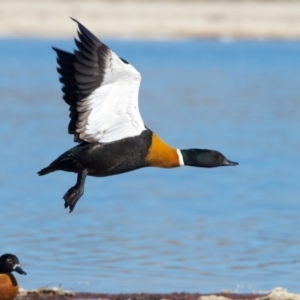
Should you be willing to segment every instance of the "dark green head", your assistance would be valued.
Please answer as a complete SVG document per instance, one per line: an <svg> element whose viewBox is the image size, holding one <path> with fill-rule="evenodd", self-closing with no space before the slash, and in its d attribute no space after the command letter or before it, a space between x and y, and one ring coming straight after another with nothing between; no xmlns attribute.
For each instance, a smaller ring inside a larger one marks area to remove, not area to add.
<svg viewBox="0 0 300 300"><path fill-rule="evenodd" d="M18 259L15 255L11 254L5 254L0 257L0 274L9 273L10 273L13 271L17 272L17 273L26 275L26 271L25 273L20 266L19 260Z"/></svg>
<svg viewBox="0 0 300 300"><path fill-rule="evenodd" d="M186 150L180 150L182 154L184 163L184 165L209 168L223 166L234 166L239 164L236 162L229 161L223 154L219 152L214 150L200 149L190 149Z"/></svg>

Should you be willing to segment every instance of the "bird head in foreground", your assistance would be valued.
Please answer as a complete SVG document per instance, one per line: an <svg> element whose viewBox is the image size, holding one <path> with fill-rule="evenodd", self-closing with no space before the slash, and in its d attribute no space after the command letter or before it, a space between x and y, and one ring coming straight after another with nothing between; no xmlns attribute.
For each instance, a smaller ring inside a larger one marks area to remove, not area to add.
<svg viewBox="0 0 300 300"><path fill-rule="evenodd" d="M14 255L12 254L5 254L0 257L0 273L10 273L13 271L14 271L20 274L24 275L28 274L20 267L19 259Z"/></svg>

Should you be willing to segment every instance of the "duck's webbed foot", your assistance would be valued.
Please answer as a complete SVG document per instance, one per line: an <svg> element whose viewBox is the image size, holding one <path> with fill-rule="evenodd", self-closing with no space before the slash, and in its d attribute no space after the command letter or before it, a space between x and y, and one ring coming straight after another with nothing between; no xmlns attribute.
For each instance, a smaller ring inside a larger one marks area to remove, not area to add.
<svg viewBox="0 0 300 300"><path fill-rule="evenodd" d="M84 186L86 177L88 173L88 172L85 168L82 172L78 173L77 177L77 181L75 185L69 189L63 197L63 198L65 201L64 207L67 208L69 207L70 213L72 212L77 202L83 194L84 192Z"/></svg>

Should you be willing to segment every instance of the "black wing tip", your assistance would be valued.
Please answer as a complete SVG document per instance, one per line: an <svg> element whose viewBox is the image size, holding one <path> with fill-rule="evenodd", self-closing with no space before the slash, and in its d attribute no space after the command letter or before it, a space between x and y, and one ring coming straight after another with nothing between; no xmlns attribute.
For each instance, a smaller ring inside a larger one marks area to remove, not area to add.
<svg viewBox="0 0 300 300"><path fill-rule="evenodd" d="M77 23L79 23L76 19L70 16L70 19Z"/></svg>
<svg viewBox="0 0 300 300"><path fill-rule="evenodd" d="M53 46L52 45L52 49L56 52L57 55L65 53L69 53L65 51L60 49Z"/></svg>
<svg viewBox="0 0 300 300"><path fill-rule="evenodd" d="M42 176L47 174L47 168L48 167L44 168L36 173L39 174L37 175Z"/></svg>
<svg viewBox="0 0 300 300"><path fill-rule="evenodd" d="M87 28L74 18L72 17L69 18L74 21L76 23L77 23L78 26L81 33L82 33L82 28L88 31L89 31Z"/></svg>
<svg viewBox="0 0 300 300"><path fill-rule="evenodd" d="M71 17L70 16L71 20L72 20L77 23L79 30L78 35L80 39L80 33L84 36L88 38L92 43L98 43L102 44L102 42L98 39L96 35L95 35L88 29L85 26L75 19Z"/></svg>
<svg viewBox="0 0 300 300"><path fill-rule="evenodd" d="M87 28L78 21L72 17L69 18L74 21L76 23L77 23L78 26L80 31L81 31L82 34L82 28L83 28L89 31Z"/></svg>

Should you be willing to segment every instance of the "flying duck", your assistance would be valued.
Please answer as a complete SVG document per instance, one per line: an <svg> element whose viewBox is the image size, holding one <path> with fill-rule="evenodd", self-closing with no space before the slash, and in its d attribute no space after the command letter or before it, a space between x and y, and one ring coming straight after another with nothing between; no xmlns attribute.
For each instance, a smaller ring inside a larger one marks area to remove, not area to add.
<svg viewBox="0 0 300 300"><path fill-rule="evenodd" d="M146 167L172 168L182 166L191 166L208 168L222 166L234 166L239 164L231 161L218 151L203 149L193 149L181 150L171 147L156 134L145 126L140 114L138 104L138 93L141 80L141 75L135 68L124 59L117 56L114 52L78 21L74 20L78 25L78 40L74 39L78 49L72 54L59 49L53 48L57 55L58 71L62 85L63 98L70 107L68 133L74 135L74 141L80 144L62 154L47 167L39 171L38 175L44 175L58 170L77 173L77 183L69 189L63 197L65 202L64 206L72 212L77 202L84 192L86 175L100 177L114 175L127 172Z"/></svg>
<svg viewBox="0 0 300 300"><path fill-rule="evenodd" d="M0 300L12 300L17 296L19 289L19 287L16 279L12 273L11 275L11 272L16 271L17 273L26 275L26 271L25 273L20 266L19 260L18 259L15 255L11 254L5 254L0 257Z"/></svg>

